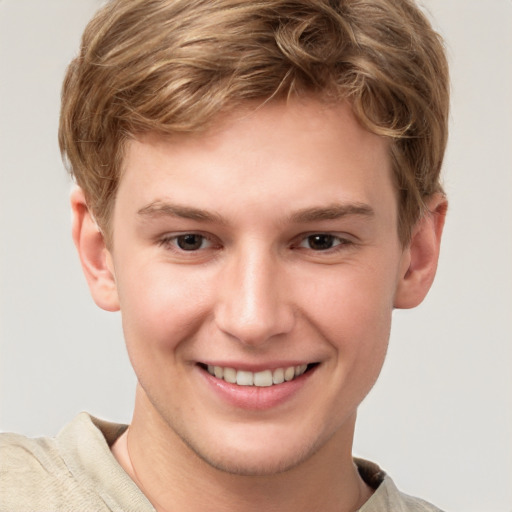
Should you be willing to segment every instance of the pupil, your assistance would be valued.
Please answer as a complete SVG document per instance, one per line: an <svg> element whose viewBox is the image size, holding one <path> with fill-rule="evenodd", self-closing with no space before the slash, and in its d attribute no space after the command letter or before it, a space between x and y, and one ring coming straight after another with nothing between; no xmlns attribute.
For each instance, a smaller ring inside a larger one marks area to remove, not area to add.
<svg viewBox="0 0 512 512"><path fill-rule="evenodd" d="M311 248L315 250L326 250L332 248L333 244L333 240L334 240L332 235L324 234L311 235L313 236L308 237L309 243Z"/></svg>
<svg viewBox="0 0 512 512"><path fill-rule="evenodd" d="M200 249L202 242L202 236L194 234L188 234L177 237L177 243L180 249L188 251Z"/></svg>

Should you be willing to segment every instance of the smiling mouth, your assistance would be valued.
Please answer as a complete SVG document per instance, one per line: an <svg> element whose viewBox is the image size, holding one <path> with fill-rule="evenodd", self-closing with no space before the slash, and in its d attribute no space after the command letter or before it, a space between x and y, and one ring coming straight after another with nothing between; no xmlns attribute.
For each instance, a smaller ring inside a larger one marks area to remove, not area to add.
<svg viewBox="0 0 512 512"><path fill-rule="evenodd" d="M295 366L291 366L254 372L243 370L238 370L234 368L201 364L199 365L211 375L226 382L242 386L268 387L281 384L285 382L289 382L301 376L319 363L312 364L304 364Z"/></svg>

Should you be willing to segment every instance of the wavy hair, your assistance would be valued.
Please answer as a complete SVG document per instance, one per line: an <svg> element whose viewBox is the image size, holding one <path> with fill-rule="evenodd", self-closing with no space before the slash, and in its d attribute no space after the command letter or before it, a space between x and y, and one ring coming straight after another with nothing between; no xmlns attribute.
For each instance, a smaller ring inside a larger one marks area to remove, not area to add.
<svg viewBox="0 0 512 512"><path fill-rule="evenodd" d="M146 132L165 134L200 131L207 128L219 113L235 109L249 100L270 101L311 94L330 101L349 101L359 122L371 132L389 138L390 155L399 202L398 234L403 245L408 242L412 227L422 214L428 197L441 190L440 171L447 139L449 96L448 68L442 40L413 0L112 0L98 11L85 29L79 54L70 64L63 84L59 139L62 154L69 171L84 191L88 205L106 233L121 173L124 147L128 140Z"/></svg>

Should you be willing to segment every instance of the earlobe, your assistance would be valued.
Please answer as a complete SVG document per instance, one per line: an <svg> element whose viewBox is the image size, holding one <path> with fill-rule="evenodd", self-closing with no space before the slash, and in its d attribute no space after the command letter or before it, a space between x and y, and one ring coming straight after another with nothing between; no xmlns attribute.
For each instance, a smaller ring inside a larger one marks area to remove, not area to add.
<svg viewBox="0 0 512 512"><path fill-rule="evenodd" d="M120 309L111 255L106 246L104 237L97 225L87 205L82 189L76 186L71 195L71 203L73 219L72 224L72 234L75 245L78 251L83 271L87 281L92 296L96 304L101 308L108 311L116 311Z"/></svg>
<svg viewBox="0 0 512 512"><path fill-rule="evenodd" d="M441 240L447 209L447 200L443 194L435 194L427 204L428 210L417 223L414 228L409 246L404 251L402 272L395 296L394 307L405 309L415 307L421 303L427 294L433 282L436 273L440 249Z"/></svg>

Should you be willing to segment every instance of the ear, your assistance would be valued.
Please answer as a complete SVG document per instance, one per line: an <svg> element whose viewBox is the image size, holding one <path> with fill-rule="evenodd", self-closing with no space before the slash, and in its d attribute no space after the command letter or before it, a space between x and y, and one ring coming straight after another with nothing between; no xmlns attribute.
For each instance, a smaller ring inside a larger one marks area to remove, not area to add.
<svg viewBox="0 0 512 512"><path fill-rule="evenodd" d="M96 304L101 308L108 311L116 311L120 309L111 254L106 246L104 236L97 225L87 205L84 194L81 188L77 187L71 193L71 205L73 218L72 225L72 236L80 258L82 267L92 296Z"/></svg>
<svg viewBox="0 0 512 512"><path fill-rule="evenodd" d="M394 307L406 309L415 307L421 303L427 294L433 282L436 273L440 249L441 238L445 220L448 204L444 195L439 193L434 195L427 203L427 210L414 227L410 243L403 253L403 266L395 297Z"/></svg>

